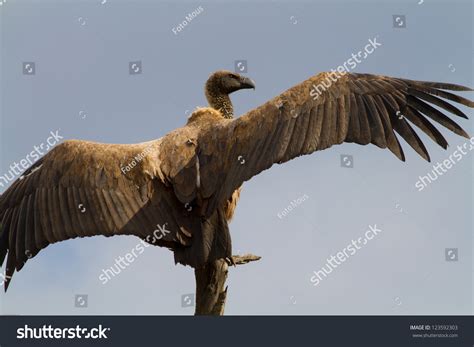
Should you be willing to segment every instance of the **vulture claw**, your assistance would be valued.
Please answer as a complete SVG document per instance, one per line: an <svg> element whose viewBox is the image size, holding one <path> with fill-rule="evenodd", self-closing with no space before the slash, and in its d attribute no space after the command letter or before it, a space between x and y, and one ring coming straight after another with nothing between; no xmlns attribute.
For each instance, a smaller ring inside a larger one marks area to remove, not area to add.
<svg viewBox="0 0 474 347"><path fill-rule="evenodd" d="M230 257L226 257L225 259L228 264L228 265L232 265L232 266L236 267L237 264L235 262L233 258L235 257L232 256Z"/></svg>

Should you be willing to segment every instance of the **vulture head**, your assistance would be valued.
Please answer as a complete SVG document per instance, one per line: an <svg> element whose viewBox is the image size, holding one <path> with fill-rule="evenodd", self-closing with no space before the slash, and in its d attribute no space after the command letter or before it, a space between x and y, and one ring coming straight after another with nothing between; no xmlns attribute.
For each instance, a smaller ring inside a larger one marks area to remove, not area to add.
<svg viewBox="0 0 474 347"><path fill-rule="evenodd" d="M255 89L255 84L251 79L233 72L224 70L220 70L210 75L205 85L206 91L214 92L218 92L226 94L229 94L241 89Z"/></svg>
<svg viewBox="0 0 474 347"><path fill-rule="evenodd" d="M254 81L246 77L230 71L220 70L210 75L205 85L205 94L210 106L220 111L225 118L233 118L233 107L229 97L229 94L242 89L255 89Z"/></svg>

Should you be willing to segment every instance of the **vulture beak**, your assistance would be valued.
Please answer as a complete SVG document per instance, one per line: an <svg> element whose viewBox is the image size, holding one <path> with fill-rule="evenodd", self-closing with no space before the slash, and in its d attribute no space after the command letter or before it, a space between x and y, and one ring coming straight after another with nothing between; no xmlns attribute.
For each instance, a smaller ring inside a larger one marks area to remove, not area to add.
<svg viewBox="0 0 474 347"><path fill-rule="evenodd" d="M255 89L255 82L249 78L245 77L241 77L240 84L240 89Z"/></svg>

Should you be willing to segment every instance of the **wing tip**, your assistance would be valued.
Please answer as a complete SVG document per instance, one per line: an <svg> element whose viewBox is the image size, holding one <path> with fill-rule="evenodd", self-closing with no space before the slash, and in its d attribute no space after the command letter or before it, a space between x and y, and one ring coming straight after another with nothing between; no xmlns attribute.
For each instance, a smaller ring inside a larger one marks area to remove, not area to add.
<svg viewBox="0 0 474 347"><path fill-rule="evenodd" d="M406 158L403 150L397 138L398 146L399 147L395 147L399 150L398 151L393 148L388 147L389 149L400 161L405 162L406 162Z"/></svg>
<svg viewBox="0 0 474 347"><path fill-rule="evenodd" d="M431 158L429 154L430 153L425 153L426 155L421 157L424 159L429 163L431 163Z"/></svg>
<svg viewBox="0 0 474 347"><path fill-rule="evenodd" d="M410 81L412 82L416 82L414 83L419 84L443 90L462 91L474 91L471 87L469 87L462 85L451 83L438 82L420 81Z"/></svg>
<svg viewBox="0 0 474 347"><path fill-rule="evenodd" d="M465 138L470 139L471 139L471 137L467 132L462 129L462 133L460 134L459 135Z"/></svg>

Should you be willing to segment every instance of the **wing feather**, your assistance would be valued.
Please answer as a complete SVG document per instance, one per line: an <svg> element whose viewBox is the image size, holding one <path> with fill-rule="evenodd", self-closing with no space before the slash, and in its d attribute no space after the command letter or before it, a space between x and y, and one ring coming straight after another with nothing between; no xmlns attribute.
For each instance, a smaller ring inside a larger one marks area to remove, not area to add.
<svg viewBox="0 0 474 347"><path fill-rule="evenodd" d="M167 225L168 234L157 240L156 245L177 248L190 245L194 230L188 220L180 218L180 214L176 212L179 202L171 189L164 184L156 154L159 150L160 139L150 145L155 146L156 151L145 158L125 176L121 170L121 163L131 161L151 143L132 145L106 145L80 141L68 141L55 147L29 169L0 196L0 263L7 259L5 289L7 289L14 271L19 271L29 259L33 257L42 249L53 243L78 237L101 235L105 236L124 235L133 235L145 239L157 229L157 225ZM186 236L179 228L186 224Z"/></svg>
<svg viewBox="0 0 474 347"><path fill-rule="evenodd" d="M376 106L379 112L382 122L384 130L384 133L386 137L387 146L391 152L395 154L400 160L404 161L404 154L399 142L394 133L393 123L396 122L390 115L386 108L382 99L379 95L374 95L373 98Z"/></svg>
<svg viewBox="0 0 474 347"><path fill-rule="evenodd" d="M442 89L466 91L471 89L462 86L444 83L415 81L368 74L346 74L328 87L324 84L323 92L319 94L320 87L327 79L330 73L322 73L290 89L273 100L232 121L218 121L203 128L198 139L200 151L204 153L214 153L213 157L205 158L210 167L202 177L202 183L206 188L207 207L206 214L208 216L221 204L229 198L234 190L247 180L276 163L282 163L302 155L325 149L342 142L352 142L363 145L371 143L381 148L387 148L404 162L405 156L396 133L400 136L424 159L430 160L427 148L410 124L413 124L442 147L446 148L447 142L438 130L428 121L427 117L459 135L467 137L467 133L456 123L430 104L437 106L450 113L465 118L464 112L442 99L450 100L469 107L474 107L474 103L468 99L440 90ZM225 170L229 161L235 159L228 156L229 149L237 147L243 153L252 153L248 164L241 167L241 175L229 175ZM216 142L222 146L225 142L224 151L216 147ZM318 95L313 95L313 89L318 89ZM297 115L296 120L292 116Z"/></svg>
<svg viewBox="0 0 474 347"><path fill-rule="evenodd" d="M360 95L356 95L357 107L359 114L353 116L358 116L359 120L360 128L360 137L355 142L364 145L371 143L372 140L369 119L366 108L365 104L362 97Z"/></svg>

